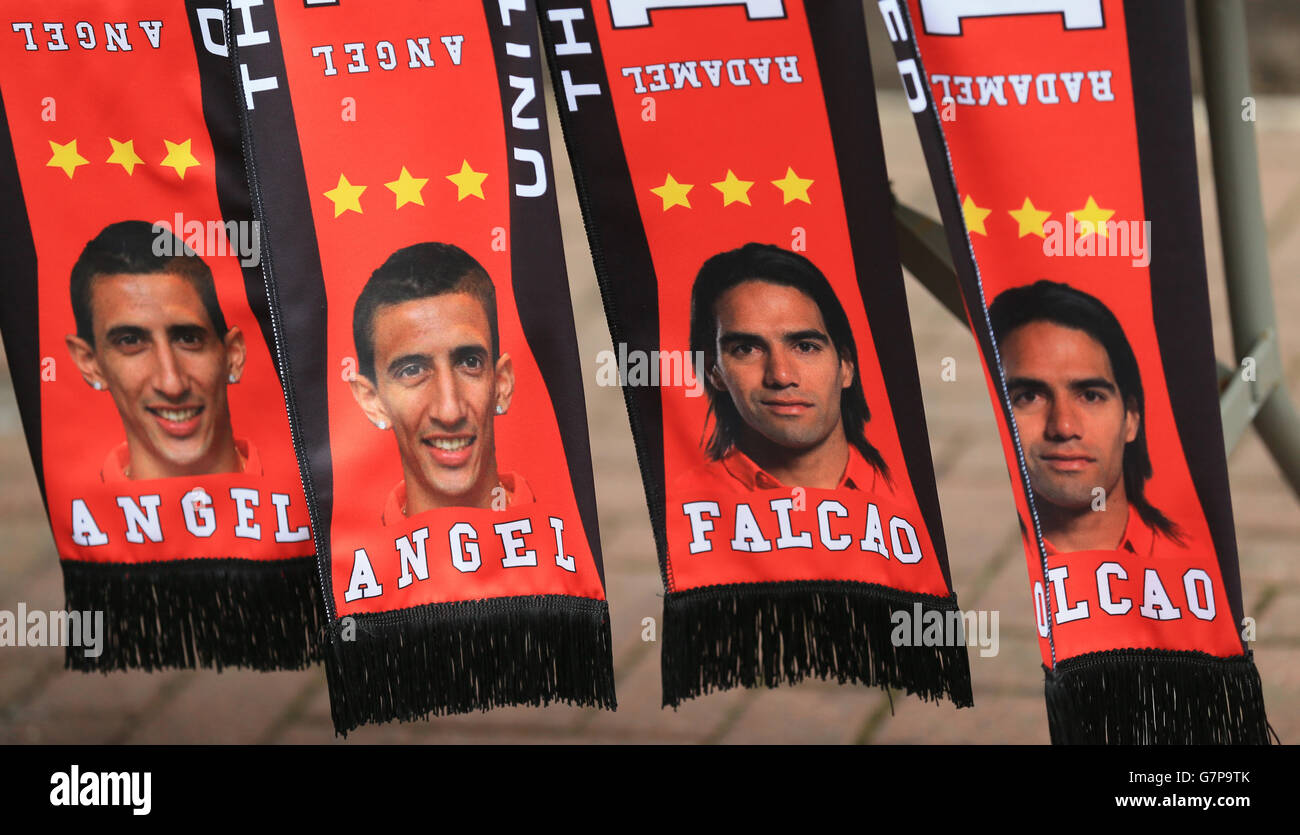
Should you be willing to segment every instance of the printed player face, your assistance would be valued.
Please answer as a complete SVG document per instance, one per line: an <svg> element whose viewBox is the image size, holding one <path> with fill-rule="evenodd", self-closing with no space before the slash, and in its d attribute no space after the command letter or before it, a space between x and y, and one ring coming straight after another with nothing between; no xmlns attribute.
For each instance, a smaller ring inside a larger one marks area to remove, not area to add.
<svg viewBox="0 0 1300 835"><path fill-rule="evenodd" d="M183 277L165 273L97 276L91 283L91 305L95 342L93 347L75 336L68 337L68 346L85 379L106 386L120 414L129 445L131 478L157 478L231 471L237 467L227 397L228 380L241 376L245 358L244 338L237 327L231 327L224 338L219 338L196 289Z"/></svg>
<svg viewBox="0 0 1300 835"><path fill-rule="evenodd" d="M754 432L781 448L803 451L817 447L841 427L841 391L852 384L854 369L851 363L839 358L816 302L801 290L760 280L746 280L722 294L715 305L717 362L708 374L714 387L728 391L745 425L741 439Z"/></svg>
<svg viewBox="0 0 1300 835"><path fill-rule="evenodd" d="M1009 393L1033 489L1043 499L1066 510L1090 511L1096 486L1104 489L1107 503L1125 500L1122 472L1124 446L1136 438L1141 417L1132 403L1126 404L1120 394L1105 347L1083 331L1040 320L1014 329L1000 346Z"/></svg>
<svg viewBox="0 0 1300 835"><path fill-rule="evenodd" d="M494 366L491 359L491 330L483 305L472 295L456 292L380 307L374 318L376 383L359 377L353 385L354 395L373 422L383 421L393 428L401 457L407 492L407 516L438 507L491 506L492 491L498 482L494 440L494 419L497 406L508 408L513 390L513 372L510 358L503 354Z"/></svg>

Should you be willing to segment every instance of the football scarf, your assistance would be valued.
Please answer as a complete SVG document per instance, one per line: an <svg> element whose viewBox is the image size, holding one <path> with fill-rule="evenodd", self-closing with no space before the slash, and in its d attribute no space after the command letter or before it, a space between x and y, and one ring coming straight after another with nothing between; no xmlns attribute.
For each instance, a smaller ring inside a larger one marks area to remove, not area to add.
<svg viewBox="0 0 1300 835"><path fill-rule="evenodd" d="M243 98L242 114L271 293L286 348L282 359L318 542L330 636L327 669L335 727L343 733L363 723L553 701L614 707L612 660L583 393L548 149L535 10L520 2L390 2L381 6L346 0L336 4L269 2L231 14L231 58Z"/></svg>
<svg viewBox="0 0 1300 835"><path fill-rule="evenodd" d="M718 689L777 685L810 677L901 688L922 698L972 703L965 645L944 638L943 626L960 617L950 581L892 219L860 4L853 2L680 2L548 0L540 4L561 114L615 350L599 360L598 380L623 387L637 448L666 591L662 651L663 700L667 706Z"/></svg>
<svg viewBox="0 0 1300 835"><path fill-rule="evenodd" d="M317 655L318 612L311 528L286 417L260 266L260 232L252 220L228 64L210 48L222 40L222 10L169 0L129 2L4 4L0 59L0 183L4 231L0 322L26 437L63 570L70 631L67 665L84 670L238 665L262 669L303 667ZM91 655L74 636L102 618L102 651Z"/></svg>
<svg viewBox="0 0 1300 835"><path fill-rule="evenodd" d="M880 0L911 110L916 115L968 313L995 400L1022 526L1044 667L1050 729L1054 742L1179 743L1267 742L1260 679L1241 637L1242 601L1219 410L1199 212L1183 4L1086 0L1033 4Z"/></svg>

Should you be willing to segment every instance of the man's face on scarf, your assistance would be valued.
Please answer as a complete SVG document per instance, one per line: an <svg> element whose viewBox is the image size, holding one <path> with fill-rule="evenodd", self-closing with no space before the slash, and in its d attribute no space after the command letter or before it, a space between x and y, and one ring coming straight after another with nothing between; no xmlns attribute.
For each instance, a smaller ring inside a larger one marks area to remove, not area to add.
<svg viewBox="0 0 1300 835"><path fill-rule="evenodd" d="M744 424L741 430L742 452L747 438L785 449L802 452L816 448L841 428L841 392L853 383L854 366L839 357L816 301L798 289L755 279L739 283L721 295L715 305L717 359L711 375L715 387L728 391Z"/></svg>
<svg viewBox="0 0 1300 835"><path fill-rule="evenodd" d="M407 492L407 516L437 507L491 507L492 489L498 485L494 424L497 407L508 408L513 388L513 373L509 356L491 357L491 329L483 304L469 293L454 292L381 307L374 316L375 390L384 419L393 429L401 457Z"/></svg>
<svg viewBox="0 0 1300 835"><path fill-rule="evenodd" d="M1035 321L1014 329L999 345L1009 393L1034 493L1061 509L1089 513L1098 487L1104 489L1107 504L1126 502L1123 479L1124 446L1136 438L1141 415L1128 405L1119 390L1106 349L1086 332L1045 321Z"/></svg>
<svg viewBox="0 0 1300 835"><path fill-rule="evenodd" d="M95 341L93 347L75 336L68 339L69 348L87 380L107 387L121 416L130 454L129 473L133 479L157 478L236 471L239 463L234 447L227 395L227 384L242 374L245 355L243 335L233 326L223 338L217 334L198 292L187 278L169 273L96 276L91 286L91 310Z"/></svg>

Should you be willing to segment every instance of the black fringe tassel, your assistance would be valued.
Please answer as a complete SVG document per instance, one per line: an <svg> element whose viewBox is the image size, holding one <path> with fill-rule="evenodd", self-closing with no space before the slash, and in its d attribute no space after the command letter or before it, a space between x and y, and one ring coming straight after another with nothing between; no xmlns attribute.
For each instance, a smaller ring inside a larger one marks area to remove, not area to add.
<svg viewBox="0 0 1300 835"><path fill-rule="evenodd" d="M608 606L606 601L558 595L542 595L429 605L390 613L354 616L336 621L331 631L332 646L325 662L335 731L343 735L363 724L413 720L513 705L543 706L555 702L612 709L616 707Z"/></svg>
<svg viewBox="0 0 1300 835"><path fill-rule="evenodd" d="M901 689L926 701L948 698L959 708L973 705L969 665L965 644L946 646L894 646L891 635L894 630L893 613L902 609L912 620L917 602L923 611L957 611L956 599L913 594L870 584L834 581L802 581L724 585L666 594L661 662L664 706L678 707L682 701L718 690L792 684L809 677Z"/></svg>
<svg viewBox="0 0 1300 835"><path fill-rule="evenodd" d="M67 611L104 612L102 652L96 658L87 655L83 646L68 646L65 658L66 668L89 672L142 669L246 667L261 671L302 669L322 659L324 634L315 556L270 562L232 559L189 560L128 565L62 561Z"/></svg>
<svg viewBox="0 0 1300 835"><path fill-rule="evenodd" d="M1051 740L1055 744L1269 744L1269 733L1259 675L1250 655L1221 658L1202 653L1138 649L1091 653L1059 662L1054 670L1045 669L1045 690Z"/></svg>

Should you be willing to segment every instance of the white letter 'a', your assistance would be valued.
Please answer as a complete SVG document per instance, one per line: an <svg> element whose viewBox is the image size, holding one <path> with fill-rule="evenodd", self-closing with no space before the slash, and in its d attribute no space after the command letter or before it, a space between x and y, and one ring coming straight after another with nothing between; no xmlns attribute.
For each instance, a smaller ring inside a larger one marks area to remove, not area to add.
<svg viewBox="0 0 1300 835"><path fill-rule="evenodd" d="M374 597L382 594L384 588L377 581L367 553L363 548L354 550L354 561L349 586L344 596L345 602L352 602L365 597Z"/></svg>

